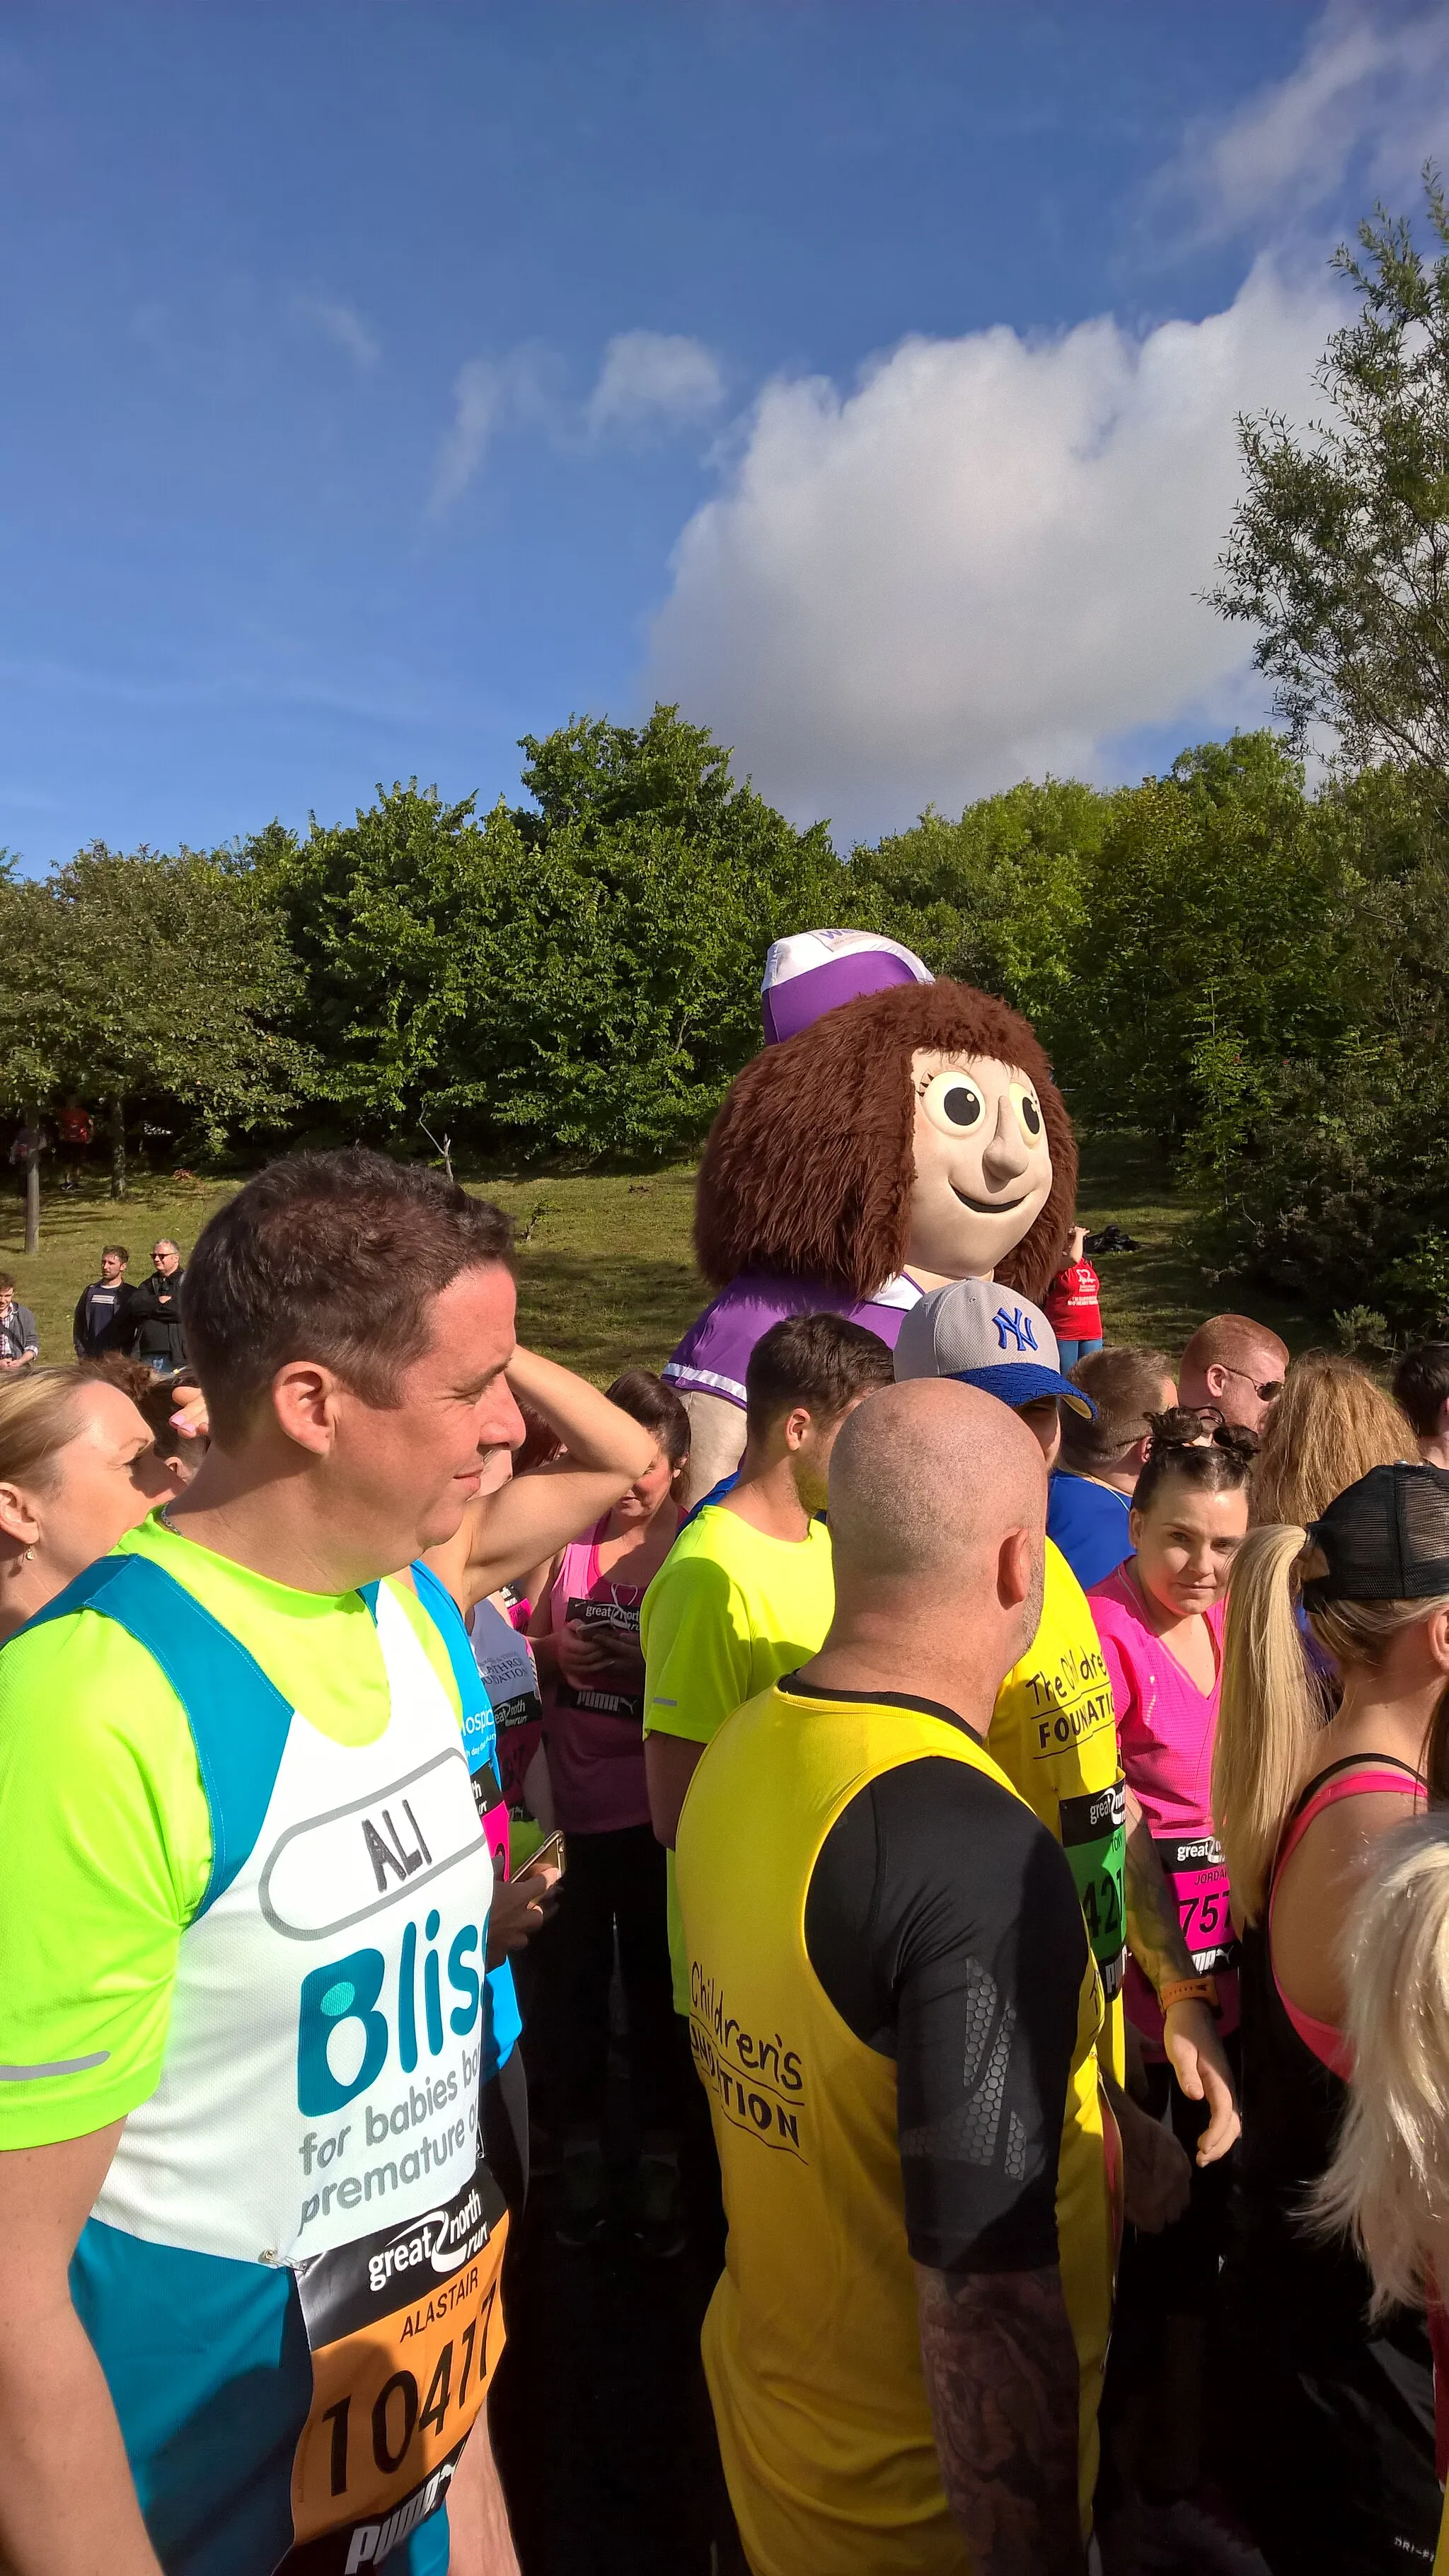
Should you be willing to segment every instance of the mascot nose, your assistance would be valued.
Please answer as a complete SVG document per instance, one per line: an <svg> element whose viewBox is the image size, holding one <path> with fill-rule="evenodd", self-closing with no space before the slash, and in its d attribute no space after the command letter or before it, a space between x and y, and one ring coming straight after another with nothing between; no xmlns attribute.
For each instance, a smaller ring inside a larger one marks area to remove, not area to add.
<svg viewBox="0 0 1449 2576"><path fill-rule="evenodd" d="M1004 1091L1000 1098L995 1132L982 1157L983 1177L989 1189L999 1191L1022 1176L1029 1167L1030 1155L1012 1116L1009 1097Z"/></svg>

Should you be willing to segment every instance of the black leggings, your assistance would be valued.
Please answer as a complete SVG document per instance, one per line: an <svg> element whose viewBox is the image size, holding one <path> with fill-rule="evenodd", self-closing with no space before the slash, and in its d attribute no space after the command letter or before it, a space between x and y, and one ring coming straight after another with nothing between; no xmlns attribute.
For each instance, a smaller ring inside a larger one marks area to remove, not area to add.
<svg viewBox="0 0 1449 2576"><path fill-rule="evenodd" d="M561 2120L566 2128L596 2123L601 2117L609 2047L609 1998L616 1932L628 2027L628 2059L635 2122L642 2131L673 2132L678 2122L678 2064L666 1922L666 1856L648 1823L609 1832L569 1834L557 1917L547 1936L548 1952L537 1962L553 2005L548 2017Z"/></svg>
<svg viewBox="0 0 1449 2576"><path fill-rule="evenodd" d="M1433 2562L1442 2497L1434 2469L1432 2381L1416 2320L1390 2323L1385 2332L1352 2334L1312 2320L1301 2304L1237 2256L1229 2261L1222 2283L1223 2368L1231 2399L1221 2409L1219 2462L1226 2492L1276 2576L1404 2576Z"/></svg>

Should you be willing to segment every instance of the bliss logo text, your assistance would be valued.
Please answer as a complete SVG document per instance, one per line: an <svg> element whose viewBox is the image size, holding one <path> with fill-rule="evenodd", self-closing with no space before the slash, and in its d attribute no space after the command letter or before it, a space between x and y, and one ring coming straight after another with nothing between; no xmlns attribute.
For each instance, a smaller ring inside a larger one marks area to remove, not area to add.
<svg viewBox="0 0 1449 2576"><path fill-rule="evenodd" d="M402 1932L394 1991L384 1994L390 1964L383 1951L363 1947L308 1974L300 1988L297 2069L298 2108L305 2117L328 2117L375 2084L387 2064L394 2039L401 2071L410 2075L419 2064L420 2042L434 2059L443 2052L447 2030L462 2038L472 2031L480 2011L481 1949L479 1927L465 1923L447 1951L446 1972L450 1995L445 2027L442 1963L435 1942L441 1926L436 1908L426 1917L420 1979L416 1923L407 1923ZM359 2032L361 2056L349 2078L338 2074L333 2056L348 2065L358 2060Z"/></svg>

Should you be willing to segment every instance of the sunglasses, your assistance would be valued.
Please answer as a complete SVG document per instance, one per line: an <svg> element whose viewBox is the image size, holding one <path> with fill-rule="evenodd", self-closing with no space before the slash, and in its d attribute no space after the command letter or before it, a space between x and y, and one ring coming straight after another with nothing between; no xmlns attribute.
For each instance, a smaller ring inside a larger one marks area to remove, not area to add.
<svg viewBox="0 0 1449 2576"><path fill-rule="evenodd" d="M1284 1380L1280 1378L1260 1383L1253 1381L1249 1373L1223 1363L1224 1373L1238 1376L1253 1385L1255 1393L1262 1402L1274 1401L1283 1392Z"/></svg>

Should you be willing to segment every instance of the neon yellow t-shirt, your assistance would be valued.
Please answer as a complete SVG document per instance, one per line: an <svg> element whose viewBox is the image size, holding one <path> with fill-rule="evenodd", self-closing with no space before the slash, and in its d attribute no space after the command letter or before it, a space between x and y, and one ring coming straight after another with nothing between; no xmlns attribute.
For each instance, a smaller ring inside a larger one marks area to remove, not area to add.
<svg viewBox="0 0 1449 2576"><path fill-rule="evenodd" d="M53 2143L105 2127L151 2095L162 2069L179 1941L204 1897L212 1859L208 1809L184 1708L149 1653L113 1620L88 1609L21 1634L0 1651L0 1941L0 2149ZM170 1532L154 1517L119 1541L119 1550L152 1557L242 1641L283 1696L326 1736L346 1746L372 1743L388 1724L388 1683L373 1617L359 1594L317 1595L274 1583ZM390 1583L456 1710L460 1702L444 1642L408 1583Z"/></svg>
<svg viewBox="0 0 1449 2576"><path fill-rule="evenodd" d="M1111 1686L1088 1599L1059 1549L1047 1538L1042 1614L1032 1646L1005 1677L997 1696L988 1734L989 1751L1012 1785L1062 1845L1072 1868L1109 2009L1105 2027L1106 2063L1120 2082L1126 2074L1120 1996L1125 1964L1125 1792Z"/></svg>
<svg viewBox="0 0 1449 2576"><path fill-rule="evenodd" d="M834 1612L833 1559L828 1529L815 1518L800 1543L773 1539L721 1505L707 1507L683 1529L647 1592L641 1610L641 1636L646 1666L644 1731L671 1734L705 1745L734 1710L814 1655L823 1642ZM688 1976L671 1853L667 1854L667 1911L675 2010L689 2012Z"/></svg>

